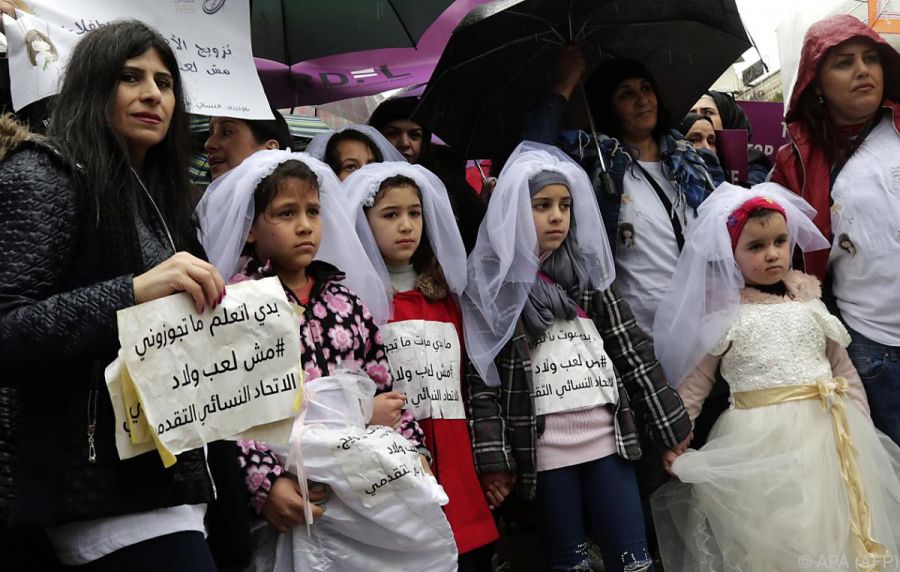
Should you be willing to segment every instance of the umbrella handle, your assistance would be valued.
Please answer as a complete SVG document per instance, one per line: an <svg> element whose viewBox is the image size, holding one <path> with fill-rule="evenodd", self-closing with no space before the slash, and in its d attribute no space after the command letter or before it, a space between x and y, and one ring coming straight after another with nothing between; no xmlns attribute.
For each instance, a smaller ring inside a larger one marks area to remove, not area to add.
<svg viewBox="0 0 900 572"><path fill-rule="evenodd" d="M606 165L599 142L599 138L594 119L588 104L586 92L582 82L578 83L579 88L585 108L588 119L592 137L595 143L600 168L596 178L600 180L591 181L597 189L597 182L607 196L612 197L617 194L615 185Z"/></svg>

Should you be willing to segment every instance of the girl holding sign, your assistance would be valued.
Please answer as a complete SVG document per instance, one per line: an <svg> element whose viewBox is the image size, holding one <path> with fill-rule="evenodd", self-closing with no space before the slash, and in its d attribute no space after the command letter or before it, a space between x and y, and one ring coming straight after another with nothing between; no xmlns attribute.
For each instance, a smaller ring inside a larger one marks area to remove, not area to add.
<svg viewBox="0 0 900 572"><path fill-rule="evenodd" d="M368 260L339 202L345 194L330 167L306 154L275 150L258 151L211 184L196 210L203 230L201 238L213 262L224 275L234 276L232 282L278 275L289 300L305 309L300 321L303 365L305 382L328 375L340 368L360 368L376 383L378 395L371 424L394 427L418 447L424 459L430 455L423 445L423 433L410 412L403 407L402 395L392 391L392 379L376 320L385 320L388 312L388 296L368 295L366 306L353 291L368 291L379 277ZM254 508L282 533L304 522L302 488L284 472L284 467L262 443L242 442L242 457ZM314 517L323 513L319 507L313 508ZM347 276L337 266L352 270Z"/></svg>
<svg viewBox="0 0 900 572"><path fill-rule="evenodd" d="M351 216L356 218L356 229L372 263L380 274L380 288L392 298L392 321L381 328L396 387L406 395L407 402L423 429L433 457L434 473L450 499L445 511L454 533L458 549L460 570L490 570L491 544L498 536L493 519L481 491L474 465L461 384L465 361L461 314L456 300L465 287L466 255L445 187L435 175L423 167L402 162L387 162L364 166L342 183L348 194Z"/></svg>
<svg viewBox="0 0 900 572"><path fill-rule="evenodd" d="M669 452L667 462L680 481L667 484L653 496L654 519L666 570L680 572L714 569L757 571L815 569L884 571L896 568L900 541L900 448L873 427L863 386L845 348L851 340L847 330L824 306L816 278L790 269L795 245L808 253L830 246L810 219L816 212L804 200L775 183L762 183L749 190L727 184L720 186L704 205L655 320L657 354L692 418L696 418L719 367L731 390L731 407L718 419L704 448L683 453Z"/></svg>
<svg viewBox="0 0 900 572"><path fill-rule="evenodd" d="M653 345L637 326L629 308L613 286L614 265L589 179L581 168L558 149L526 141L517 148L502 171L468 266L468 282L462 301L467 350L482 379L470 379L470 404L476 462L490 504L499 504L511 489L527 499L536 499L549 569L587 569L590 563L585 544L586 523L592 527L608 571L652 570L633 462L641 456L636 418L641 419L658 446L684 448L690 437L690 422L679 397L667 384L653 353Z"/></svg>

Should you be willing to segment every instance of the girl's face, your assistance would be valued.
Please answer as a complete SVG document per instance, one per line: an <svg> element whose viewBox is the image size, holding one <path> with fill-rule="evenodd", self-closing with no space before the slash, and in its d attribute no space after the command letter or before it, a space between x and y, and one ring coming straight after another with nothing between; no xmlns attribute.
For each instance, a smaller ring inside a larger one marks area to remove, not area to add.
<svg viewBox="0 0 900 572"><path fill-rule="evenodd" d="M785 218L780 213L770 212L767 216L748 219L738 240L734 255L736 262L742 273L747 285L770 285L781 281L789 269L790 263L789 241Z"/></svg>
<svg viewBox="0 0 900 572"><path fill-rule="evenodd" d="M340 166L340 170L337 174L340 181L343 181L358 169L374 161L374 155L369 146L360 141L347 139L339 142L336 147L338 157Z"/></svg>
<svg viewBox="0 0 900 572"><path fill-rule="evenodd" d="M418 190L411 185L405 184L381 191L380 196L366 214L373 235L386 264L400 266L409 264L421 241L423 229L423 210Z"/></svg>
<svg viewBox="0 0 900 572"><path fill-rule="evenodd" d="M560 184L551 184L546 186L533 196L531 200L533 218L537 237L539 254L543 255L559 248L563 243L569 232L571 217L571 196L567 187Z"/></svg>
<svg viewBox="0 0 900 572"><path fill-rule="evenodd" d="M628 140L641 138L651 135L656 126L657 120L657 98L652 86L648 80L640 78L631 78L623 81L617 86L612 95L612 107L624 139Z"/></svg>
<svg viewBox="0 0 900 572"><path fill-rule="evenodd" d="M243 120L227 117L211 117L210 122L210 134L204 146L205 151L207 152L211 178L214 180L223 174L236 167L248 157L258 151L266 149L274 149L278 147L277 141L271 146L272 140L261 144L257 142L255 135L248 124Z"/></svg>
<svg viewBox="0 0 900 572"><path fill-rule="evenodd" d="M818 79L818 88L832 117L838 124L849 125L860 123L866 120L876 112L881 103L884 84L884 73L878 50L874 42L868 39L851 39L831 49L822 62Z"/></svg>
<svg viewBox="0 0 900 572"><path fill-rule="evenodd" d="M142 54L126 61L121 72L110 116L110 122L113 129L124 140L133 165L140 166L148 150L163 141L167 133L175 108L174 80L170 72L155 49L151 48Z"/></svg>
<svg viewBox="0 0 900 572"><path fill-rule="evenodd" d="M700 119L694 122L689 131L685 135L685 139L696 149L707 149L717 154L716 141L716 135L712 125L708 121Z"/></svg>
<svg viewBox="0 0 900 572"><path fill-rule="evenodd" d="M257 213L246 241L254 245L257 260L261 262L270 261L279 275L303 272L312 261L318 250L321 238L321 223L318 190L313 184L295 177L286 177L279 182L277 194L262 213Z"/></svg>

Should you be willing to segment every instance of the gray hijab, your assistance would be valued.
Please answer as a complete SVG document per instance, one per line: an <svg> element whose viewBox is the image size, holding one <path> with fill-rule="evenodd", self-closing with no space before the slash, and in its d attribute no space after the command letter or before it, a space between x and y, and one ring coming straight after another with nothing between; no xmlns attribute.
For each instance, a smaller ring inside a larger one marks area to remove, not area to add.
<svg viewBox="0 0 900 572"><path fill-rule="evenodd" d="M559 248L551 253L541 264L540 271L554 282L550 283L540 278L535 279L523 309L522 317L526 331L532 337L541 336L556 319L573 320L577 315L578 303L584 293L590 286L590 279L575 234L575 216L570 218L570 227L567 237ZM531 198L549 184L559 184L569 188L568 180L560 173L549 171L541 171L529 180L529 190Z"/></svg>

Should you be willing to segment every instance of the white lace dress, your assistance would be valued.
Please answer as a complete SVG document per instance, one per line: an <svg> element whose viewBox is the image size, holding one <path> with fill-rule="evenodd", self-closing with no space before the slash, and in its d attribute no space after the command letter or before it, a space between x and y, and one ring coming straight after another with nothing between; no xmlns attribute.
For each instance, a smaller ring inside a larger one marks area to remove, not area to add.
<svg viewBox="0 0 900 572"><path fill-rule="evenodd" d="M861 495L848 495L847 481L842 475L832 411L826 407L827 398L800 399L744 409L734 408L735 393L829 382L833 375L825 350L827 337L846 347L850 338L841 323L827 312L819 299L768 304L742 304L737 320L711 353L721 356L721 371L732 390L732 406L719 418L702 450L690 450L676 460L673 470L681 482L671 482L660 489L650 500L666 572L775 572L805 570L900 570L900 449L874 428L856 404L844 400L849 438L856 450ZM859 537L851 531L852 498L867 500L870 537L881 544L879 557L867 559Z"/></svg>

